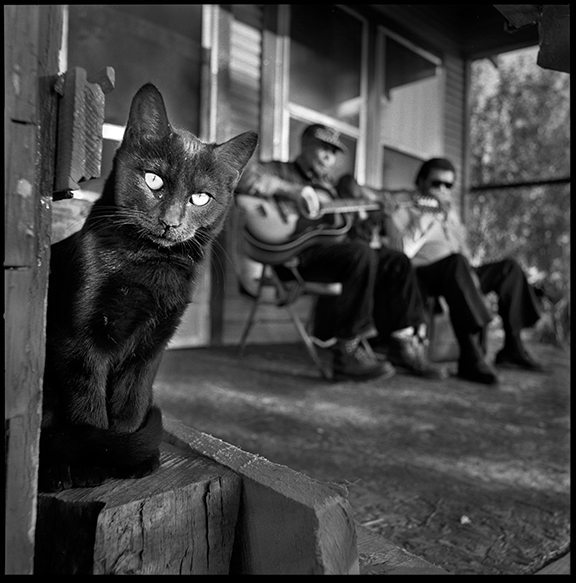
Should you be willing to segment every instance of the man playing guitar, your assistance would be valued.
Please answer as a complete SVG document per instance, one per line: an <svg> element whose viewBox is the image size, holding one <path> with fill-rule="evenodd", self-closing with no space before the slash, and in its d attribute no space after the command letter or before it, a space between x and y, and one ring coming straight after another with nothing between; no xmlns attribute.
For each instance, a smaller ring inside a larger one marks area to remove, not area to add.
<svg viewBox="0 0 576 583"><path fill-rule="evenodd" d="M377 359L365 351L360 339L377 335L379 342L389 345L388 358L413 374L429 378L444 378L447 371L428 362L417 332L425 323L424 309L413 267L406 256L383 245L376 250L359 234L357 214L352 221L347 212L354 209L362 213L361 218L367 219L374 210L379 221L387 214L385 199L361 186L349 175L336 182L331 175L338 155L346 150L338 132L322 124L313 124L305 129L301 137L301 151L294 161L254 162L246 168L238 186L236 200L247 212L247 229L254 241L266 250L293 251L299 259L298 269L304 279L342 283L342 294L325 306L323 315L323 301L318 304L315 335L324 340L335 336L334 355L334 375L358 378L392 376L395 367L383 358Z"/></svg>

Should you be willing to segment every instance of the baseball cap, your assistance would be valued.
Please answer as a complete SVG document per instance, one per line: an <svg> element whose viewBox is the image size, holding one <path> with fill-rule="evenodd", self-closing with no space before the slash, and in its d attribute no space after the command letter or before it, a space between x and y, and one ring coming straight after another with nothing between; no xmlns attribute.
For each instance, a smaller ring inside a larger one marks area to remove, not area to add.
<svg viewBox="0 0 576 583"><path fill-rule="evenodd" d="M340 139L340 133L332 128L329 127L322 124L312 124L305 129L302 135L302 139L313 137L338 149L342 152L346 152L346 147Z"/></svg>

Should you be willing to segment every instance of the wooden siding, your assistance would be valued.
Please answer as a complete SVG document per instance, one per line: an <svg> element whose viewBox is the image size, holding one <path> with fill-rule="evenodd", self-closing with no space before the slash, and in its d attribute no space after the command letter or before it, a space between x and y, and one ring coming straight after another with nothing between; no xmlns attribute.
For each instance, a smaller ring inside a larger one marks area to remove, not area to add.
<svg viewBox="0 0 576 583"><path fill-rule="evenodd" d="M461 159L464 143L464 110L465 88L465 65L462 59L447 54L445 60L446 82L444 126L445 155L453 160L459 169L462 161Z"/></svg>
<svg viewBox="0 0 576 583"><path fill-rule="evenodd" d="M442 137L442 102L444 97L441 84L437 78L431 78L412 85L395 88L391 93L391 100L385 105L381 129L382 133L381 141L384 145L414 156L425 158L439 155L443 150Z"/></svg>
<svg viewBox="0 0 576 583"><path fill-rule="evenodd" d="M466 136L468 125L465 117L467 109L465 104L466 90L466 64L464 60L452 55L446 55L444 62L446 76L444 106L444 155L452 161L456 167L458 179L457 183L460 190L459 197L461 203L464 193L466 182L463 170L465 166L465 155L467 140Z"/></svg>
<svg viewBox="0 0 576 583"><path fill-rule="evenodd" d="M230 80L231 112L230 126L232 134L240 133L244 131L258 129L260 116L260 102L262 37L261 28L238 19L242 18L252 22L261 20L261 9L253 5L240 5L234 7L235 18L232 23L230 45Z"/></svg>
<svg viewBox="0 0 576 583"><path fill-rule="evenodd" d="M231 105L230 128L232 136L248 130L259 130L261 115L262 75L263 5L233 5L234 19L231 26L230 49L230 85ZM226 253L220 266L215 266L220 275L220 281L217 273L215 284L224 285L224 317L221 344L238 344L252 301L239 293L238 270L242 268L237 253L239 244L234 223L237 219L236 214L232 212L228 220L226 231ZM258 343L274 343L295 341L299 338L286 310L280 309L272 304L266 304L261 306L257 314L257 321L249 338L249 342ZM304 318L310 311L310 298L300 299L296 307ZM258 150L253 156L258 157Z"/></svg>

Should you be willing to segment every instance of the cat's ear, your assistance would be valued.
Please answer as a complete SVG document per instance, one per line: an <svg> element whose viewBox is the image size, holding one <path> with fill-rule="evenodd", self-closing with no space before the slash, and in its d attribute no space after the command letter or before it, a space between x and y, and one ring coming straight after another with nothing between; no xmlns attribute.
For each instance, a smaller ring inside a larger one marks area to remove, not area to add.
<svg viewBox="0 0 576 583"><path fill-rule="evenodd" d="M140 88L134 97L131 106L125 134L125 139L158 138L167 135L171 132L171 128L162 96L157 88L153 85L149 83Z"/></svg>
<svg viewBox="0 0 576 583"><path fill-rule="evenodd" d="M247 131L223 143L216 146L214 151L219 161L224 163L232 169L236 171L237 175L235 182L239 180L243 170L254 152L258 143L258 134L253 131Z"/></svg>

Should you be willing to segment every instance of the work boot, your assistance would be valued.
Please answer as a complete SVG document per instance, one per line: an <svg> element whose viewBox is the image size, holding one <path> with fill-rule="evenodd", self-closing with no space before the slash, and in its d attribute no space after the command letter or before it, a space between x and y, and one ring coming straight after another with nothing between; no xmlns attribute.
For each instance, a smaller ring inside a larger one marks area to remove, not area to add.
<svg viewBox="0 0 576 583"><path fill-rule="evenodd" d="M507 345L496 354L495 361L496 368L509 368L522 369L533 372L547 372L546 368L529 353L519 341L515 344Z"/></svg>
<svg viewBox="0 0 576 583"><path fill-rule="evenodd" d="M477 383L489 385L493 385L499 383L499 378L497 370L490 364L486 361L483 349L478 334L461 331L458 333L455 327L460 349L460 354L458 362L457 374L456 376L462 379Z"/></svg>
<svg viewBox="0 0 576 583"><path fill-rule="evenodd" d="M395 374L395 368L387 361L379 361L373 353L367 351L358 338L347 340L338 340L333 349L334 360L333 361L333 372L335 377L348 377L363 380L383 376L387 379Z"/></svg>
<svg viewBox="0 0 576 583"><path fill-rule="evenodd" d="M446 366L432 364L427 357L425 344L415 333L400 337L392 337L390 340L390 347L388 355L391 362L396 366L404 368L411 374L429 379L443 380L449 377Z"/></svg>
<svg viewBox="0 0 576 583"><path fill-rule="evenodd" d="M473 382L489 385L497 384L499 381L498 373L493 367L484 360L468 361L459 360L458 364L457 377Z"/></svg>

